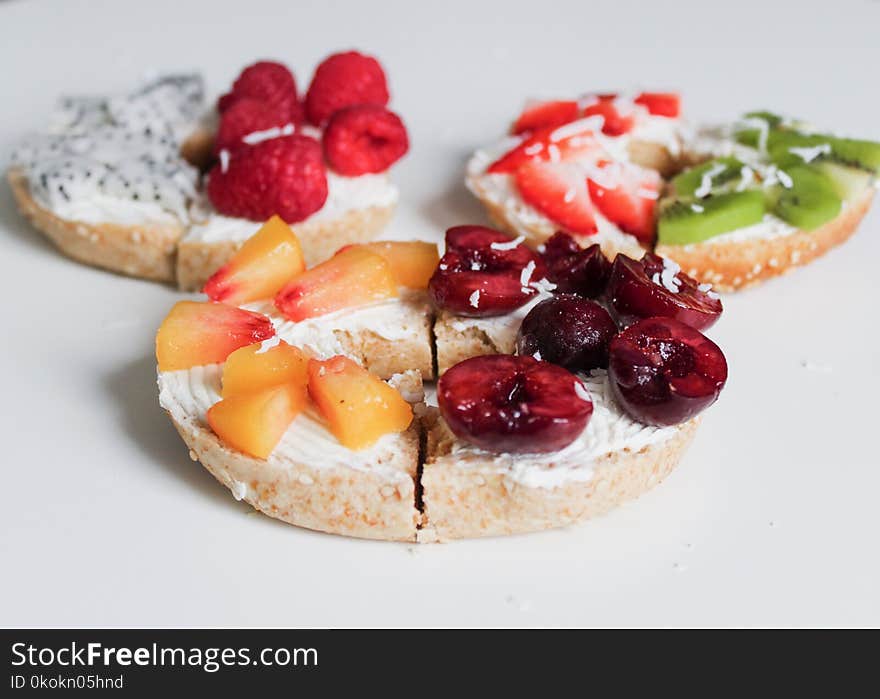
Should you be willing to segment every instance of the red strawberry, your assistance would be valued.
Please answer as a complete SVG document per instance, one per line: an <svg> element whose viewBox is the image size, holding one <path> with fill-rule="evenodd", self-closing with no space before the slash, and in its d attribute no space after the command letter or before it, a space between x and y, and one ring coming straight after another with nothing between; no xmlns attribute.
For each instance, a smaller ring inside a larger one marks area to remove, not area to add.
<svg viewBox="0 0 880 699"><path fill-rule="evenodd" d="M323 145L325 157L332 168L342 175L357 176L362 174L383 172L408 151L408 138L406 129L402 121L397 115L381 106L369 105L358 105L337 111L330 119L323 135Z"/></svg>
<svg viewBox="0 0 880 699"><path fill-rule="evenodd" d="M579 116L579 109L577 101L551 101L547 102L532 103L522 112L512 127L512 134L518 134L540 128L558 126L576 120Z"/></svg>
<svg viewBox="0 0 880 699"><path fill-rule="evenodd" d="M593 203L605 217L625 232L635 236L642 242L649 244L653 242L655 231L655 210L661 184L659 173L630 165L610 164L605 166L605 172L588 180L589 193Z"/></svg>
<svg viewBox="0 0 880 699"><path fill-rule="evenodd" d="M244 97L236 100L221 116L220 122L214 144L214 150L215 154L224 149L232 151L241 146L243 137L258 131L262 131L275 127L282 127L289 123L289 110L286 105L278 105Z"/></svg>
<svg viewBox="0 0 880 699"><path fill-rule="evenodd" d="M613 136L618 136L627 133L633 126L635 118L631 115L621 115L615 104L616 95L596 95L596 101L585 108L583 113L586 117L597 115L604 117L604 123L601 131L606 135Z"/></svg>
<svg viewBox="0 0 880 699"><path fill-rule="evenodd" d="M218 110L222 113L228 110L234 103L243 98L249 98L278 106L283 105L288 111L287 120L299 125L303 120L303 109L298 100L295 78L286 66L276 62L261 61L245 68L234 83L231 92L224 95L218 100Z"/></svg>
<svg viewBox="0 0 880 699"><path fill-rule="evenodd" d="M678 117L680 113L680 96L675 93L649 93L645 92L637 96L633 102L645 106L650 114L669 117Z"/></svg>
<svg viewBox="0 0 880 699"><path fill-rule="evenodd" d="M315 139L299 134L265 140L247 148L239 148L226 163L218 163L209 173L207 193L215 208L222 214L263 222L276 213L289 224L300 221L322 208L327 197L327 179L320 145Z"/></svg>
<svg viewBox="0 0 880 699"><path fill-rule="evenodd" d="M332 55L323 61L317 68L305 98L305 108L309 121L316 126L321 126L337 111L346 107L363 104L385 106L390 99L383 68L376 59L353 51Z"/></svg>
<svg viewBox="0 0 880 699"><path fill-rule="evenodd" d="M550 163L534 161L523 165L516 172L514 176L516 185L524 200L566 230L576 234L587 235L596 233L597 229L594 217L592 204L588 195L585 178L579 168L563 163Z"/></svg>
<svg viewBox="0 0 880 699"><path fill-rule="evenodd" d="M575 159L595 150L596 144L593 131L587 128L581 129L574 128L570 134L560 135L558 130L569 130L567 126L561 127L546 127L538 129L518 145L487 168L487 172L495 174L513 172L526 163L537 161L563 162Z"/></svg>

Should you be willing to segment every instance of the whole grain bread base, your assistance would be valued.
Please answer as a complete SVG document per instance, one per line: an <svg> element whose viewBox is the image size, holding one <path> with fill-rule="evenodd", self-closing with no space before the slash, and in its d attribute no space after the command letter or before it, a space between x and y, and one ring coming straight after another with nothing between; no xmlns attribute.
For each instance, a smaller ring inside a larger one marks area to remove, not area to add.
<svg viewBox="0 0 880 699"><path fill-rule="evenodd" d="M337 218L329 220L316 220L290 225L300 242L306 264L310 267L329 258L340 248L346 245L371 241L386 227L394 213L394 205L351 210ZM229 260L245 241L205 242L183 238L177 247L176 277L179 288L186 291L199 290L213 273Z"/></svg>
<svg viewBox="0 0 880 699"><path fill-rule="evenodd" d="M59 218L36 202L31 195L29 185L23 172L16 167L7 171L7 178L19 210L32 226L43 233L68 257L93 266L128 275L163 282L173 282L175 278L175 253L178 241L185 232L184 224L149 224L130 226L107 223L95 224L71 221Z"/></svg>
<svg viewBox="0 0 880 699"><path fill-rule="evenodd" d="M851 237L870 208L874 197L875 187L869 187L863 195L850 202L837 217L813 231L797 231L787 235L749 241L717 242L707 241L689 245L657 245L655 253L676 261L685 273L703 282L711 283L716 290L728 292L747 288L768 279L785 274L818 258Z"/></svg>
<svg viewBox="0 0 880 699"><path fill-rule="evenodd" d="M399 443L393 451L393 458L382 466L399 471L405 477L393 482L376 473L344 467L328 467L273 457L263 461L225 446L211 430L194 419L178 421L168 412L175 427L190 450L190 457L198 461L221 483L236 494L236 482L247 485L243 499L256 509L271 517L308 529L360 538L405 541L414 541L421 516L416 506L416 482L419 454L419 427L415 420L407 431L399 435Z"/></svg>
<svg viewBox="0 0 880 699"><path fill-rule="evenodd" d="M454 539L519 534L567 526L600 515L625 502L636 498L662 481L677 465L693 438L700 418L683 423L671 438L636 451L627 449L609 453L594 460L592 477L584 482L571 482L549 489L521 485L494 470L490 456L483 460L478 456L462 457L451 452L454 438L444 423L434 417L427 434L427 456L422 468L421 481L424 523L419 533L419 542L444 541ZM552 457L547 457L552 468Z"/></svg>

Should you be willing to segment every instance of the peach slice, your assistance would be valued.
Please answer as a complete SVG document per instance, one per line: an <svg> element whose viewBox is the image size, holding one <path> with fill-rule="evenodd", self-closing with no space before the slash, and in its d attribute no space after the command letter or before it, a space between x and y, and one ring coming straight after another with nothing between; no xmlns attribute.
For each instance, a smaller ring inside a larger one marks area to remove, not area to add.
<svg viewBox="0 0 880 699"><path fill-rule="evenodd" d="M270 319L261 314L218 303L189 301L180 301L174 305L156 333L156 354L160 372L186 369L195 366L222 362L234 351L241 347L265 340L276 335Z"/></svg>
<svg viewBox="0 0 880 699"><path fill-rule="evenodd" d="M263 460L269 456L293 420L304 408L308 399L305 384L286 383L256 392L224 398L209 409L207 415L208 424L226 445Z"/></svg>
<svg viewBox="0 0 880 699"><path fill-rule="evenodd" d="M224 398L261 391L285 383L295 383L306 387L308 357L303 351L280 340L277 345L262 351L262 342L237 349L227 357L222 376L222 394Z"/></svg>
<svg viewBox="0 0 880 699"><path fill-rule="evenodd" d="M248 239L236 254L207 281L202 291L213 300L236 305L274 296L287 281L305 270L305 264L299 241L289 226L279 216L272 216L252 237Z"/></svg>
<svg viewBox="0 0 880 699"><path fill-rule="evenodd" d="M343 445L354 451L368 447L385 434L401 432L408 428L413 418L412 408L395 389L369 372L347 357L337 356L323 361L311 359L308 366L309 392L321 413L328 422L331 430Z"/></svg>
<svg viewBox="0 0 880 699"><path fill-rule="evenodd" d="M439 256L436 244L423 241L376 241L357 245L381 256L388 262L400 286L415 289L426 289L430 278L436 269L439 262ZM345 246L340 252L355 246Z"/></svg>
<svg viewBox="0 0 880 699"><path fill-rule="evenodd" d="M390 266L383 257L360 247L352 247L337 254L328 260L297 276L282 288L275 298L275 305L287 318L295 322L348 308L396 297L398 293L398 285Z"/></svg>

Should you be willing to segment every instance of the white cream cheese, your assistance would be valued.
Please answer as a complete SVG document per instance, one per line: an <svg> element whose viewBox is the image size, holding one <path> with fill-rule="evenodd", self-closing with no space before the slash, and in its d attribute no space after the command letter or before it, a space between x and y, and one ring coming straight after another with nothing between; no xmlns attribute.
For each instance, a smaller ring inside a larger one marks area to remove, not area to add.
<svg viewBox="0 0 880 699"><path fill-rule="evenodd" d="M625 450L635 453L645 447L666 441L676 434L678 427L656 427L639 423L625 414L614 401L606 372L597 369L592 376L580 377L593 403L593 413L585 430L567 447L552 454L494 454L457 439L449 456L460 468L469 468L475 471L502 474L513 482L526 487L551 489L573 482L586 482L592 479L596 460L608 454Z"/></svg>
<svg viewBox="0 0 880 699"><path fill-rule="evenodd" d="M399 448L400 435L386 434L368 449L353 451L341 445L338 440L327 428L323 420L314 407L310 406L293 421L267 461L277 463L304 463L316 468L348 468L376 473L391 482L402 482L410 479L409 475L383 465L394 461L393 456ZM222 364L214 364L178 371L160 372L158 378L160 406L171 414L175 421L210 430L206 417L208 409L221 399ZM234 493L238 500L246 495L246 485L242 483Z"/></svg>
<svg viewBox="0 0 880 699"><path fill-rule="evenodd" d="M395 205L399 196L397 187L390 182L387 175L383 173L348 177L341 176L327 170L328 197L321 209L299 223L291 224L295 226L320 221L336 219L351 211L362 210L373 207L387 207ZM202 205L209 211L204 222L197 223L190 228L184 239L191 242L214 243L228 241L240 242L250 238L263 224L240 218L228 217L211 211L209 202Z"/></svg>

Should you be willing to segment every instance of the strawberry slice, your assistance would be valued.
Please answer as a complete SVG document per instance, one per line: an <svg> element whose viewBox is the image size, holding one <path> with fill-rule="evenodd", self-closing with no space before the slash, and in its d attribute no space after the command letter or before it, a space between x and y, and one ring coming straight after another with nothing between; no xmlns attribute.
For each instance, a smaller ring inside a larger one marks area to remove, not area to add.
<svg viewBox="0 0 880 699"><path fill-rule="evenodd" d="M619 163L604 163L599 166L605 171L589 178L587 183L591 200L603 215L622 230L634 236L644 243L649 244L653 242L656 228L655 219L655 211L662 180L657 172L633 166L625 166Z"/></svg>
<svg viewBox="0 0 880 699"><path fill-rule="evenodd" d="M632 129L635 121L634 116L630 114L625 115L620 113L615 102L617 95L597 95L594 102L586 107L583 113L585 117L594 116L601 116L605 119L602 129L603 134L610 136L619 136L628 132Z"/></svg>
<svg viewBox="0 0 880 699"><path fill-rule="evenodd" d="M514 175L517 188L524 200L566 230L573 233L584 235L590 235L597 232L592 203L589 197L584 176L578 167L565 164L534 161L521 166Z"/></svg>
<svg viewBox="0 0 880 699"><path fill-rule="evenodd" d="M526 131L532 131L539 128L559 126L575 120L579 117L579 107L576 100L564 101L535 102L529 103L513 125L511 133L520 134Z"/></svg>
<svg viewBox="0 0 880 699"><path fill-rule="evenodd" d="M680 113L680 96L676 93L651 93L645 92L637 96L633 102L643 105L653 115L669 117L678 117Z"/></svg>
<svg viewBox="0 0 880 699"><path fill-rule="evenodd" d="M530 162L563 162L575 159L595 150L597 144L591 126L585 125L582 129L573 124L571 126L553 127L545 127L538 129L514 148L488 167L486 172L494 174L515 172L521 166Z"/></svg>

